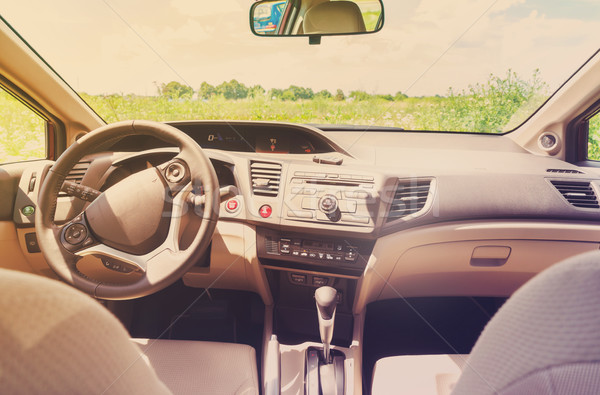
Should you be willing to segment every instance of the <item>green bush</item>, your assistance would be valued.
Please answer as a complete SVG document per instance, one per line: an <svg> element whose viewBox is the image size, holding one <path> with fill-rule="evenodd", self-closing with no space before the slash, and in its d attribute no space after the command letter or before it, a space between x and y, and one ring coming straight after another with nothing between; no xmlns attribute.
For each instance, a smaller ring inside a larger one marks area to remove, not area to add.
<svg viewBox="0 0 600 395"><path fill-rule="evenodd" d="M363 91L351 91L348 97L355 100L360 101L368 100L372 98L373 97L369 94Z"/></svg>
<svg viewBox="0 0 600 395"><path fill-rule="evenodd" d="M176 81L172 81L166 84L161 84L159 88L159 95L172 99L189 99L193 96L194 90L190 87L182 84Z"/></svg>
<svg viewBox="0 0 600 395"><path fill-rule="evenodd" d="M226 99L245 99L248 95L248 88L243 84L234 79L228 82L224 82L215 88L216 94L221 95Z"/></svg>
<svg viewBox="0 0 600 395"><path fill-rule="evenodd" d="M588 153L587 157L592 160L599 161L600 159L600 115L596 115L591 118L589 122L588 139Z"/></svg>

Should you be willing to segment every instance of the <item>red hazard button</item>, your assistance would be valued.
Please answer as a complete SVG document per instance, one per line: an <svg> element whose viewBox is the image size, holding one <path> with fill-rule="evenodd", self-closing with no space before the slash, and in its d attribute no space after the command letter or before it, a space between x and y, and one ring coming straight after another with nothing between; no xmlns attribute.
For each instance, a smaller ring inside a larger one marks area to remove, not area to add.
<svg viewBox="0 0 600 395"><path fill-rule="evenodd" d="M239 202L237 199L233 198L229 200L228 200L225 205L226 210L231 213L237 211L237 210L239 207Z"/></svg>
<svg viewBox="0 0 600 395"><path fill-rule="evenodd" d="M260 207L259 212L259 213L262 218L266 218L270 217L272 213L272 209L270 205L264 205Z"/></svg>

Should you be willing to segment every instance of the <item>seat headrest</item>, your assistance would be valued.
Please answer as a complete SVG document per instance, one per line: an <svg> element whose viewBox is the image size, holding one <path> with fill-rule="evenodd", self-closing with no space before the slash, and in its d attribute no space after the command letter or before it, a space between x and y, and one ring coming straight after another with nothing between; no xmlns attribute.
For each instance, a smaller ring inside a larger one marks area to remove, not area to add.
<svg viewBox="0 0 600 395"><path fill-rule="evenodd" d="M346 1L331 1L319 4L309 9L305 15L303 24L304 34L350 33L355 32L365 32L366 30L363 17L359 7L354 2Z"/></svg>

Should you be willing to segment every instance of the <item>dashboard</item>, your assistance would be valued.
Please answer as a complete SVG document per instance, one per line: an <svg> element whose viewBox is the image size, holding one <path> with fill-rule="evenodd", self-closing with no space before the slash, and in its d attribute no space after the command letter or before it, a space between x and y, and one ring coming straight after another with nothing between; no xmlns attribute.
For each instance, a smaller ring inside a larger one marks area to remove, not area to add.
<svg viewBox="0 0 600 395"><path fill-rule="evenodd" d="M199 121L170 123L196 140L211 160L222 188L233 187L234 193L221 203L218 237L214 238L209 257L183 278L187 285L205 287L225 268L219 266L244 256L243 268L230 279L230 288L250 288L268 299L268 291L292 287L347 284L347 292L357 295L353 307L358 312L370 301L394 297L399 289L404 296L460 295L507 296L537 272L565 257L600 247L600 208L599 204L600 176L554 158L532 155L504 136L416 133L382 130L369 132L272 122L240 122ZM176 155L177 149L159 140L132 135L104 147L80 161L68 178L102 192L134 172L163 163ZM83 210L85 203L64 195L58 199L57 219L67 220ZM31 220L16 210L15 221L24 226ZM30 181L25 173L21 179L25 189ZM219 281L227 287L226 278Z"/></svg>

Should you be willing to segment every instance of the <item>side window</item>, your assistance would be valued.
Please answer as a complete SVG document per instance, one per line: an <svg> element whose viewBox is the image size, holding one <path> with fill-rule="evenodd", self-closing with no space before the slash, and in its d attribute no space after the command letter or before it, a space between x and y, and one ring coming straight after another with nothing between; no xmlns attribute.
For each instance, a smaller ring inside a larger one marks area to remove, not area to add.
<svg viewBox="0 0 600 395"><path fill-rule="evenodd" d="M588 124L588 154L587 156L589 160L600 161L600 112L589 119Z"/></svg>
<svg viewBox="0 0 600 395"><path fill-rule="evenodd" d="M0 89L0 163L15 162L27 160L46 158L46 121L32 110L3 89Z"/></svg>

